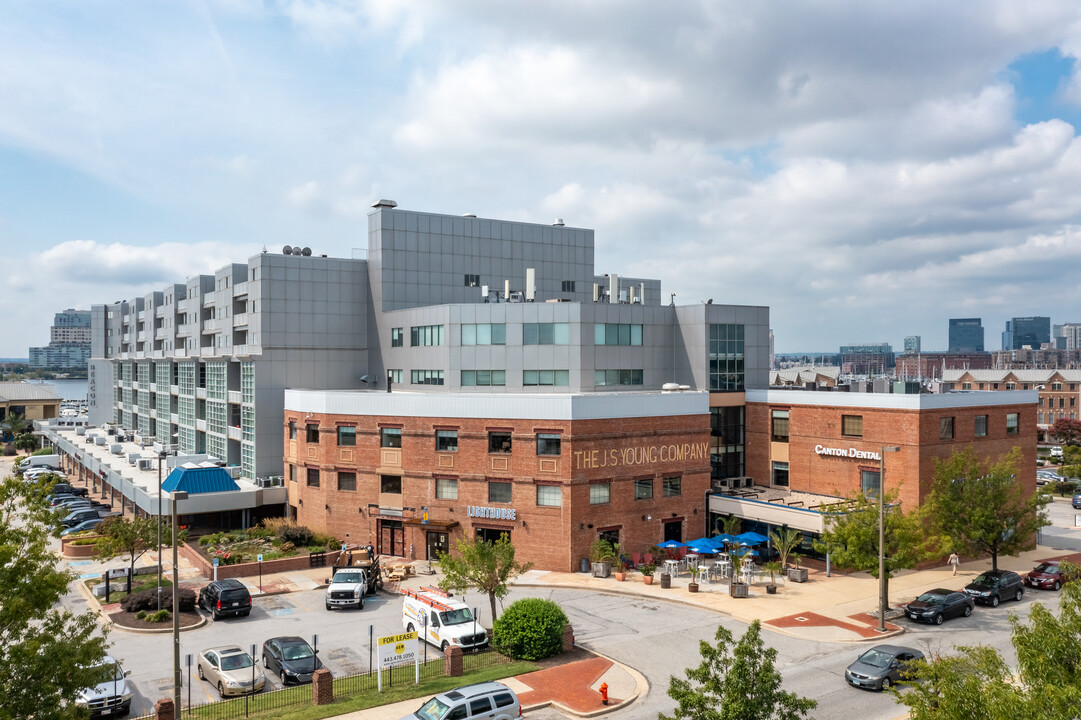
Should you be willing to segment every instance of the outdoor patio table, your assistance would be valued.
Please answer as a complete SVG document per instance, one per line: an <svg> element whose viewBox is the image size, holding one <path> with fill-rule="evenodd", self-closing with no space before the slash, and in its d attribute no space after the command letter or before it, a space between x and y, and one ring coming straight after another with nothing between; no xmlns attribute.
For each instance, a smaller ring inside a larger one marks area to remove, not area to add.
<svg viewBox="0 0 1081 720"><path fill-rule="evenodd" d="M689 567L697 567L699 562L700 556L697 554L692 553L688 553L685 557Z"/></svg>
<svg viewBox="0 0 1081 720"><path fill-rule="evenodd" d="M673 576L678 575L680 562L681 561L677 560L668 559L664 561L666 569L669 575Z"/></svg>

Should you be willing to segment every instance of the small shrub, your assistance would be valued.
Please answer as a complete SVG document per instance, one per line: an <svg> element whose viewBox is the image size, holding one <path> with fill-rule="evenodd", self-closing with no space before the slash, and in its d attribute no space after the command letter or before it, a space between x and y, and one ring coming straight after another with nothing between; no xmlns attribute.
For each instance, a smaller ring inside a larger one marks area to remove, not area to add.
<svg viewBox="0 0 1081 720"><path fill-rule="evenodd" d="M171 611L163 608L162 610L146 614L145 619L146 621L155 623L164 622L171 620Z"/></svg>
<svg viewBox="0 0 1081 720"><path fill-rule="evenodd" d="M262 528L271 532L271 534L277 534L282 527L294 525L296 523L286 518L277 517L273 518L265 518L261 520L261 526Z"/></svg>
<svg viewBox="0 0 1081 720"><path fill-rule="evenodd" d="M1071 495L1076 492L1077 484L1073 481L1066 480L1066 481L1055 482L1054 486L1055 492L1062 496Z"/></svg>
<svg viewBox="0 0 1081 720"><path fill-rule="evenodd" d="M147 610L140 610L136 613L136 617L141 620L145 618L147 614Z"/></svg>
<svg viewBox="0 0 1081 720"><path fill-rule="evenodd" d="M249 538L256 539L267 539L272 537L275 535L275 531L264 527L253 527L248 530L247 534Z"/></svg>
<svg viewBox="0 0 1081 720"><path fill-rule="evenodd" d="M74 546L79 546L94 545L98 544L103 538L99 537L90 537L86 538L80 538L72 541L68 544ZM91 531L85 531L88 532L93 532Z"/></svg>
<svg viewBox="0 0 1081 720"><path fill-rule="evenodd" d="M121 607L124 611L137 613L141 611L157 611L157 588L153 587L128 596L121 601ZM178 592L178 604L181 612L191 611L195 608L196 596L195 591L181 587ZM171 605L171 587L164 585L162 589L163 597L163 604Z"/></svg>
<svg viewBox="0 0 1081 720"><path fill-rule="evenodd" d="M556 603L549 600L530 598L513 602L494 623L493 644L496 650L514 659L538 660L562 653L563 630L568 621L566 615Z"/></svg>
<svg viewBox="0 0 1081 720"><path fill-rule="evenodd" d="M3 447L3 456L13 456L17 454L16 448L12 444L8 444Z"/></svg>
<svg viewBox="0 0 1081 720"><path fill-rule="evenodd" d="M30 453L30 456L36 456L54 454L54 450L50 448L40 448Z"/></svg>
<svg viewBox="0 0 1081 720"><path fill-rule="evenodd" d="M278 529L277 533L279 538L284 541L292 543L295 546L308 546L313 544L314 534L308 527L296 525L286 525Z"/></svg>

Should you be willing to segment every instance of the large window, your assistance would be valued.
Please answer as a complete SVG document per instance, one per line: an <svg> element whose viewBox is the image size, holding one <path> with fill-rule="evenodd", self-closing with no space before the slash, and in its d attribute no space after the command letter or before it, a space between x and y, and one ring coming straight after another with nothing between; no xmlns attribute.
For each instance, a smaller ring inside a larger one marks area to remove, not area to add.
<svg viewBox="0 0 1081 720"><path fill-rule="evenodd" d="M402 494L402 477L393 475L380 475L380 492L386 494Z"/></svg>
<svg viewBox="0 0 1081 720"><path fill-rule="evenodd" d="M561 292L575 292L575 280L563 280L561 283Z"/></svg>
<svg viewBox="0 0 1081 720"><path fill-rule="evenodd" d="M489 442L488 447L488 453L510 453L512 448L512 437L510 432L500 431L492 431L488 433Z"/></svg>
<svg viewBox="0 0 1081 720"><path fill-rule="evenodd" d="M411 384L430 385L444 385L444 370L411 370Z"/></svg>
<svg viewBox="0 0 1081 720"><path fill-rule="evenodd" d="M290 440L295 440L297 437L297 426L295 421L289 421L288 426L288 436Z"/></svg>
<svg viewBox="0 0 1081 720"><path fill-rule="evenodd" d="M740 406L710 408L711 422L710 454L712 479L721 479L744 476L744 407Z"/></svg>
<svg viewBox="0 0 1081 720"><path fill-rule="evenodd" d="M952 440L954 437L954 417L940 417L940 440Z"/></svg>
<svg viewBox="0 0 1081 720"><path fill-rule="evenodd" d="M480 274L464 274L464 287L480 287Z"/></svg>
<svg viewBox="0 0 1081 720"><path fill-rule="evenodd" d="M848 415L842 415L842 426L841 430L843 436L858 437L863 437L862 416Z"/></svg>
<svg viewBox="0 0 1081 720"><path fill-rule="evenodd" d="M351 426L339 426L337 433L337 441L339 446L356 446L356 428Z"/></svg>
<svg viewBox="0 0 1081 720"><path fill-rule="evenodd" d="M388 378L388 382L394 384L401 384L403 381L403 369L388 369L387 372Z"/></svg>
<svg viewBox="0 0 1081 720"><path fill-rule="evenodd" d="M975 418L975 431L974 433L975 437L986 437L988 430L988 415L977 415Z"/></svg>
<svg viewBox="0 0 1081 720"><path fill-rule="evenodd" d="M512 486L511 482L491 481L488 484L488 501L492 503L511 503L512 499Z"/></svg>
<svg viewBox="0 0 1081 720"><path fill-rule="evenodd" d="M402 347L404 343L404 328L391 328L391 347Z"/></svg>
<svg viewBox="0 0 1081 720"><path fill-rule="evenodd" d="M710 335L709 359L710 367L710 391L739 391L745 388L744 372L744 326L737 324L710 324Z"/></svg>
<svg viewBox="0 0 1081 720"><path fill-rule="evenodd" d="M601 483L591 483L589 491L590 503L592 505L606 504L610 503L610 483L605 482Z"/></svg>
<svg viewBox="0 0 1081 720"><path fill-rule="evenodd" d="M456 430L436 430L436 450L439 452L457 452L458 448L458 435Z"/></svg>
<svg viewBox="0 0 1081 720"><path fill-rule="evenodd" d="M523 386L569 386L569 370L523 370Z"/></svg>
<svg viewBox="0 0 1081 720"><path fill-rule="evenodd" d="M642 324L595 323L595 345L626 346L637 346L643 344L643 328Z"/></svg>
<svg viewBox="0 0 1081 720"><path fill-rule="evenodd" d="M461 370L461 386L465 387L482 386L505 386L505 370Z"/></svg>
<svg viewBox="0 0 1081 720"><path fill-rule="evenodd" d="M1008 435L1019 434L1019 413L1008 413L1006 417L1006 431Z"/></svg>
<svg viewBox="0 0 1081 720"><path fill-rule="evenodd" d="M880 475L878 471L874 470L860 470L861 484L861 491L866 495L870 497L878 497L880 485Z"/></svg>
<svg viewBox="0 0 1081 720"><path fill-rule="evenodd" d="M665 477L662 481L662 497L673 497L681 495L681 477Z"/></svg>
<svg viewBox="0 0 1081 720"><path fill-rule="evenodd" d="M771 417L772 424L771 437L774 442L788 442L789 438L789 410L771 410Z"/></svg>
<svg viewBox="0 0 1081 720"><path fill-rule="evenodd" d="M569 345L569 323L524 323L523 328L523 345Z"/></svg>
<svg viewBox="0 0 1081 720"><path fill-rule="evenodd" d="M643 385L643 370L639 369L622 370L612 369L606 370L595 370L595 377L594 382L595 386L634 385Z"/></svg>
<svg viewBox="0 0 1081 720"><path fill-rule="evenodd" d="M356 472L337 472L338 488L339 491L356 491Z"/></svg>
<svg viewBox="0 0 1081 720"><path fill-rule="evenodd" d="M388 448L402 448L402 432L400 428L380 428L380 439L381 447Z"/></svg>
<svg viewBox="0 0 1081 720"><path fill-rule="evenodd" d="M436 495L437 499L443 499L458 500L458 485L456 479L444 478L437 478L436 483Z"/></svg>
<svg viewBox="0 0 1081 720"><path fill-rule="evenodd" d="M789 464L786 462L772 462L772 484L776 486L789 487Z"/></svg>
<svg viewBox="0 0 1081 720"><path fill-rule="evenodd" d="M411 327L411 346L415 347L420 346L441 346L443 343L443 325L431 325L429 326L417 326Z"/></svg>
<svg viewBox="0 0 1081 720"><path fill-rule="evenodd" d="M562 490L560 485L537 485L537 506L558 507L562 505Z"/></svg>
<svg viewBox="0 0 1081 720"><path fill-rule="evenodd" d="M653 499L653 481L652 477L647 479L638 479L634 481L634 496L636 500Z"/></svg>
<svg viewBox="0 0 1081 720"><path fill-rule="evenodd" d="M462 338L461 342L462 346L483 345L505 345L506 337L506 324L501 323L497 324L465 324L461 325Z"/></svg>
<svg viewBox="0 0 1081 720"><path fill-rule="evenodd" d="M318 424L312 424L310 423L306 425L306 441L309 443L319 443L319 428Z"/></svg>
<svg viewBox="0 0 1081 720"><path fill-rule="evenodd" d="M538 433L536 437L536 454L539 456L559 456L561 453L561 435L557 434L543 433Z"/></svg>
<svg viewBox="0 0 1081 720"><path fill-rule="evenodd" d="M318 469L314 468L307 468L307 486L316 488L320 487L320 473Z"/></svg>

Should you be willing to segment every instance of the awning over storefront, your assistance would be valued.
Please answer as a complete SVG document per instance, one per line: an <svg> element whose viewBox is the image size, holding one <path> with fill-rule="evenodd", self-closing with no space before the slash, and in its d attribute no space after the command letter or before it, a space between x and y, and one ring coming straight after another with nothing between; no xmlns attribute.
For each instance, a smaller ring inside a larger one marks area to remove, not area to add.
<svg viewBox="0 0 1081 720"><path fill-rule="evenodd" d="M824 516L819 511L800 507L794 507L775 502L769 502L743 497L728 495L710 494L709 499L709 512L723 515L732 515L777 526L786 526L803 531L821 534L824 528Z"/></svg>

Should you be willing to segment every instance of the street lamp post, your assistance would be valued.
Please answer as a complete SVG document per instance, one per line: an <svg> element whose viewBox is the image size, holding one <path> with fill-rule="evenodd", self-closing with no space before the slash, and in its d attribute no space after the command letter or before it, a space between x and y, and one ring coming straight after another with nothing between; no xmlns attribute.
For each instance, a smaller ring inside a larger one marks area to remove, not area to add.
<svg viewBox="0 0 1081 720"><path fill-rule="evenodd" d="M157 609L159 612L162 608L162 513L162 461L166 455L165 451L158 452L158 498L157 521Z"/></svg>
<svg viewBox="0 0 1081 720"><path fill-rule="evenodd" d="M898 452L902 449L897 446L882 446L880 457L880 470L878 494L879 499L879 621L878 632L886 632L885 619L888 603L888 587L885 568L885 502L884 497L885 493L884 478L884 457L887 452Z"/></svg>
<svg viewBox="0 0 1081 720"><path fill-rule="evenodd" d="M180 665L179 607L179 601L178 588L179 584L178 569L178 536L177 503L188 498L187 492L181 491L173 491L171 496L172 551L173 571L172 600L173 626L173 654L174 676L174 709L175 717L180 717L182 680Z"/></svg>

